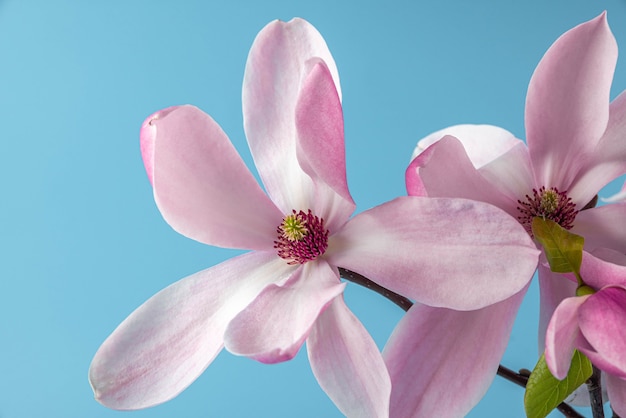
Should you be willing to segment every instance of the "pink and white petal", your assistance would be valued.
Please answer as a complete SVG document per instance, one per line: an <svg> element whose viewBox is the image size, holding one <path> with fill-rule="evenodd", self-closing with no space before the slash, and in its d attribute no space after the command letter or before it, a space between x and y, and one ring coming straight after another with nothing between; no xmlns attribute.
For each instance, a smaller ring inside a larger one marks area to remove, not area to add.
<svg viewBox="0 0 626 418"><path fill-rule="evenodd" d="M178 106L174 106L157 111L147 117L142 124L140 131L140 149L145 170L151 185L153 185L154 169L154 146L156 138L156 128L153 124L154 119L162 118L172 111L178 109Z"/></svg>
<svg viewBox="0 0 626 418"><path fill-rule="evenodd" d="M307 340L307 351L312 370L321 387L346 417L389 417L389 403L391 388L390 378L381 355L375 343L365 328L346 306L342 296L334 299L332 303L319 317L315 323Z"/></svg>
<svg viewBox="0 0 626 418"><path fill-rule="evenodd" d="M607 128L598 145L598 151L608 159L610 158L622 160L626 159L626 143L623 139L626 132L626 90L620 93L609 105L609 119Z"/></svg>
<svg viewBox="0 0 626 418"><path fill-rule="evenodd" d="M538 275L540 291L540 310L538 334L538 353L544 353L546 345L546 334L548 326L556 309L564 299L572 297L576 294L577 283L568 279L567 275L559 273L553 273L547 265L547 261L545 261L545 256L542 255L538 268Z"/></svg>
<svg viewBox="0 0 626 418"><path fill-rule="evenodd" d="M296 121L295 117L296 105L304 80L309 70L307 62L312 58L318 58L324 61L333 77L339 96L340 92L338 73L333 59L323 38L313 26L304 20L296 18L288 22L276 21L269 24L260 31L251 48L246 65L242 95L243 105L244 127L250 148L261 178L269 195L284 213L290 212L299 201L305 198L300 194L303 184L310 189L310 178L300 169L296 155Z"/></svg>
<svg viewBox="0 0 626 418"><path fill-rule="evenodd" d="M319 315L333 299L343 292L345 284L340 282L338 272L321 259L316 262L310 262L297 269L289 280L282 287L274 284L267 287L243 310L229 323L224 339L226 349L233 354L246 356L264 363L276 363L292 359L297 353L307 336L311 327Z"/></svg>
<svg viewBox="0 0 626 418"><path fill-rule="evenodd" d="M584 198L590 200L600 189L613 180L626 172L626 142L624 138L626 134L626 91L620 94L610 105L607 130L593 151L593 155L589 158L585 168L581 172L579 177L569 193L574 198L578 194L585 194ZM621 193L612 198L601 200L606 201L617 201L626 199L626 188Z"/></svg>
<svg viewBox="0 0 626 418"><path fill-rule="evenodd" d="M595 257L610 263L615 264L622 266L626 266L626 254L607 248L599 248L594 250L592 254Z"/></svg>
<svg viewBox="0 0 626 418"><path fill-rule="evenodd" d="M415 304L399 323L382 352L392 380L392 390L390 415L394 417L463 417L476 405L486 392L495 376L501 359L506 348L517 311L528 287L508 299L475 311L458 311ZM450 394L454 394L454 402L443 402ZM471 375L471 384L458 377Z"/></svg>
<svg viewBox="0 0 626 418"><path fill-rule="evenodd" d="M537 264L539 252L522 226L513 218L492 205L461 199L429 198L407 196L396 199L359 214L350 220L343 229L329 238L329 246L325 256L332 265L343 267L363 275L389 289L429 306L466 310L478 309L503 300L517 293L530 281Z"/></svg>
<svg viewBox="0 0 626 418"><path fill-rule="evenodd" d="M605 373L606 383L609 401L614 412L619 416L626 416L626 380L610 374Z"/></svg>
<svg viewBox="0 0 626 418"><path fill-rule="evenodd" d="M607 286L613 285L626 287L626 265L616 264L597 257L585 251L584 250L580 273L585 283L595 289L601 289ZM598 254L606 254L611 256L615 259L620 258L623 262L625 255L615 252L610 252L606 248Z"/></svg>
<svg viewBox="0 0 626 418"><path fill-rule="evenodd" d="M579 310L578 318L580 329L585 338L596 353L584 352L588 354L593 363L601 369L622 378L626 378L626 289L622 287L606 287L589 297Z"/></svg>
<svg viewBox="0 0 626 418"><path fill-rule="evenodd" d="M349 218L356 206L347 187L343 116L341 104L331 75L325 63L320 60L311 60L312 67L302 87L296 109L296 122L298 138L297 149L297 158L303 170L313 179L315 190L307 207L313 209L316 214L326 220L326 225L331 234Z"/></svg>
<svg viewBox="0 0 626 418"><path fill-rule="evenodd" d="M462 143L467 153L475 168L479 168L501 156L514 146L523 142L505 129L491 125L483 125L464 124L447 127L431 134L419 141L415 149L411 158L412 160L429 146L438 141L445 136L454 136Z"/></svg>
<svg viewBox="0 0 626 418"><path fill-rule="evenodd" d="M424 196L425 192L429 197L457 197L486 202L502 208L510 208L513 203L490 183L475 169L462 144L456 137L446 136L432 145L414 159L407 169L405 176L409 195Z"/></svg>
<svg viewBox="0 0 626 418"><path fill-rule="evenodd" d="M532 190L536 188L534 174L527 146L523 143L518 143L498 158L485 165L478 170L481 175L503 195L507 198L507 205L499 207L515 217L519 216L519 205L518 200L522 200L526 194L532 195Z"/></svg>
<svg viewBox="0 0 626 418"><path fill-rule="evenodd" d="M567 194L577 206L579 210L591 201L600 191L600 190L610 182L626 172L626 159L622 160L615 159L611 160L605 159L600 156L596 155L587 159L586 163L579 171L580 175L573 183L569 190L566 190ZM600 199L605 202L619 202L621 194L616 195L618 196ZM622 195L626 198L626 192Z"/></svg>
<svg viewBox="0 0 626 418"><path fill-rule="evenodd" d="M420 176L420 170L422 166L428 164L429 160L432 155L431 150L424 153L424 154L413 159L405 171L405 181L407 193L409 196L422 197L428 197L428 192L425 185Z"/></svg>
<svg viewBox="0 0 626 418"><path fill-rule="evenodd" d="M626 202L601 206L579 212L576 217L574 225L570 232L581 235L585 238L585 250L592 252L598 248L609 248L622 253L626 254L626 218Z"/></svg>
<svg viewBox="0 0 626 418"><path fill-rule="evenodd" d="M96 399L107 407L124 410L146 408L166 401L176 396L196 379L208 366L223 347L223 335L229 321L242 309L249 304L264 287L287 274L291 268L271 253L253 252L235 258L176 282L153 296L125 319L100 347L91 363L89 377Z"/></svg>
<svg viewBox="0 0 626 418"><path fill-rule="evenodd" d="M550 47L538 65L530 81L527 97L525 119L528 144L538 182L547 187L557 187L563 190L568 190L582 167L587 155L593 151L606 129L609 117L610 90L617 57L617 45L606 20L606 12L566 32Z"/></svg>
<svg viewBox="0 0 626 418"><path fill-rule="evenodd" d="M145 122L141 132L143 156L148 171L152 171L152 178L155 200L165 220L178 232L188 237L207 244L233 248L272 250L276 227L280 224L283 215L269 199L256 181L219 125L208 115L193 106L180 106L155 113Z"/></svg>
<svg viewBox="0 0 626 418"><path fill-rule="evenodd" d="M562 380L567 376L576 345L577 340L580 332L578 324L578 311L583 303L590 297L588 296L572 297L564 299L558 306L554 312L548 325L546 333L545 354L546 363L551 372L557 379Z"/></svg>

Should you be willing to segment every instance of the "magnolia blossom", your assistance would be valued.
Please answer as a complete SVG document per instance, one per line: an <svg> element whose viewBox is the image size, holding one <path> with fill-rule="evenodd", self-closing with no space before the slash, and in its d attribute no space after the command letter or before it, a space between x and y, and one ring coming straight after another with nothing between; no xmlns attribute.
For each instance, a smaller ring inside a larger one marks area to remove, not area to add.
<svg viewBox="0 0 626 418"><path fill-rule="evenodd" d="M419 142L414 158L406 172L408 195L438 197L460 197L490 203L502 209L523 225L530 235L532 218L539 216L553 220L575 233L584 236L587 250L603 247L626 252L626 204L614 204L585 210L603 186L626 171L626 94L622 94L609 105L610 89L617 58L617 45L603 14L566 32L548 50L536 68L528 88L525 117L527 145L502 128L486 125L458 125L436 132ZM505 349L515 316L525 289L507 300L470 313L416 305L400 323L385 348L384 353L394 387L391 410L413 408L415 416L463 416L477 403L491 383ZM576 285L540 265L541 310L540 345L542 351L546 326L554 310L563 298L574 295ZM444 391L456 393L452 408L439 402ZM466 385L456 377L460 374L472 377L472 385ZM433 345L453 348L443 356ZM422 383L411 383L416 376L423 377ZM501 279L494 275L491 279L495 286Z"/></svg>
<svg viewBox="0 0 626 418"><path fill-rule="evenodd" d="M626 256L621 253L614 253L612 259L620 259L621 265L607 262L584 251L581 269L581 274L586 285L596 290L594 294L563 299L554 312L547 329L545 351L546 362L552 374L559 379L564 379L567 375L574 349L581 351L599 368L604 372L604 381L612 409L621 416L626 416ZM604 248L603 255L608 251Z"/></svg>
<svg viewBox="0 0 626 418"><path fill-rule="evenodd" d="M390 379L379 350L369 334L344 303L338 266L352 270L423 304L461 309L474 309L490 305L519 292L534 268L539 253L522 227L505 213L491 205L460 199L432 199L404 196L349 218L356 207L346 185L343 120L336 66L321 35L309 23L296 18L288 23L273 21L258 34L249 54L243 84L243 111L246 136L266 194L241 159L224 132L212 118L193 106L172 107L149 116L141 130L141 151L156 202L165 220L179 233L206 244L252 251L183 279L162 290L133 312L103 343L92 362L89 377L98 402L115 409L134 409L152 406L172 398L194 381L222 349L269 364L292 359L306 340L310 364L318 382L345 415L359 417L383 417L389 415ZM500 281L495 286L490 279L496 275Z"/></svg>

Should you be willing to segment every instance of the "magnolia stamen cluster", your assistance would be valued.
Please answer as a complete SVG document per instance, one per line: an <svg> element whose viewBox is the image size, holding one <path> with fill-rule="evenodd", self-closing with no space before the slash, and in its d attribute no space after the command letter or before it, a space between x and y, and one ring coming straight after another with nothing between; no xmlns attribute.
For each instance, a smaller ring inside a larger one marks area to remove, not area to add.
<svg viewBox="0 0 626 418"><path fill-rule="evenodd" d="M297 213L294 209L291 214L285 217L282 222L277 228L278 237L274 243L274 247L280 257L288 261L288 264L302 264L315 259L326 251L328 244L328 236L329 232L324 226L324 220L312 214L311 209L306 213L301 210Z"/></svg>
<svg viewBox="0 0 626 418"><path fill-rule="evenodd" d="M525 195L526 201L517 200L520 205L517 208L520 214L517 218L529 233L532 237L532 218L539 217L551 220L557 223L565 229L571 229L576 216L578 212L575 205L565 192L561 192L555 187L548 189L542 186L539 190L533 189L533 196Z"/></svg>

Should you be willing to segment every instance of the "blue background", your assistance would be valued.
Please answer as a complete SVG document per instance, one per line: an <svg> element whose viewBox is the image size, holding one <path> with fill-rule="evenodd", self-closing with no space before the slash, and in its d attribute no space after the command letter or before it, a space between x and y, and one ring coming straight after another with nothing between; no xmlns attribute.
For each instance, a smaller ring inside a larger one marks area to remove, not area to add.
<svg viewBox="0 0 626 418"><path fill-rule="evenodd" d="M245 59L256 33L271 20L301 16L315 25L325 38L337 62L343 87L348 179L359 212L405 193L403 174L416 141L432 131L456 123L489 123L502 126L524 138L523 114L527 83L542 54L561 33L607 9L609 22L621 48L626 50L626 1L390 1L337 2L333 1L92 1L0 0L0 313L0 418L43 417L332 417L341 415L313 379L304 350L292 361L270 367L224 352L194 384L172 401L144 411L125 413L106 409L94 401L86 376L91 358L103 340L134 309L154 293L178 279L231 257L237 252L208 247L177 235L162 219L155 205L139 152L138 131L146 115L169 105L193 103L212 115L223 127L251 167L251 160L242 129L241 88ZM354 285L348 285L346 300L382 347L402 312L389 302ZM532 368L536 360L537 287L535 282L523 306L503 362L512 369ZM522 389L499 378L470 417L523 416ZM626 61L623 56L617 66L612 98L626 88ZM619 189L615 181L604 197ZM455 393L441 403L452 402Z"/></svg>

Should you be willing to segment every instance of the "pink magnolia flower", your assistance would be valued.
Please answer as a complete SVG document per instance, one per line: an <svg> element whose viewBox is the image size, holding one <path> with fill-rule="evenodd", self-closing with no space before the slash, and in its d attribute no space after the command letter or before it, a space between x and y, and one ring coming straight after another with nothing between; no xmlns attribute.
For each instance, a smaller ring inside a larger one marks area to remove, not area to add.
<svg viewBox="0 0 626 418"><path fill-rule="evenodd" d="M272 22L259 33L251 49L246 66L243 89L244 128L266 195L214 119L193 106L174 107L155 113L144 122L141 133L142 154L157 204L166 221L181 234L207 244L252 251L183 279L162 290L133 312L102 344L91 364L89 378L98 401L117 410L150 407L172 398L193 382L223 349L270 364L293 358L305 340L312 369L321 386L343 413L351 417L388 416L391 383L381 355L370 335L344 303L338 266L355 271L423 304L473 310L517 294L534 268L538 252L520 224L492 205L458 199L433 199L402 197L348 219L356 207L346 185L343 120L336 66L321 35L309 23L297 18L289 22ZM490 282L493 275L499 278L498 286Z"/></svg>
<svg viewBox="0 0 626 418"><path fill-rule="evenodd" d="M621 416L626 415L626 266L607 262L584 251L581 269L581 275L586 284L596 290L595 294L577 297L569 297L562 300L554 312L548 325L546 335L545 356L547 365L554 376L560 379L567 377L574 349L578 349L588 357L596 367L602 370L609 400L614 411ZM626 256L621 253L615 253L622 263L626 265Z"/></svg>
<svg viewBox="0 0 626 418"><path fill-rule="evenodd" d="M406 171L406 182L409 195L437 197L461 197L489 203L501 208L531 231L530 224L534 216L544 216L585 237L587 250L604 247L626 252L626 228L615 227L626 223L626 204L616 204L583 210L603 186L626 171L626 93L609 104L610 89L617 56L617 46L604 14L568 31L551 46L536 68L528 88L525 119L528 145L503 129L487 125L458 125L436 132L419 142L415 158ZM393 384L391 411L411 410L415 416L463 416L479 401L492 381L506 346L515 316L525 292L525 287L521 292L507 300L470 313L416 305L400 323L385 348L384 353ZM553 311L563 298L574 295L575 285L539 265L541 296L541 339ZM452 408L439 402L444 393L456 393ZM460 369L465 376L471 375L473 384L469 385L457 377ZM433 347L455 347L444 354ZM419 385L411 381L417 375L424 377Z"/></svg>

